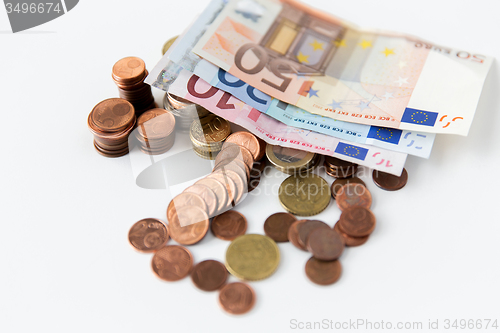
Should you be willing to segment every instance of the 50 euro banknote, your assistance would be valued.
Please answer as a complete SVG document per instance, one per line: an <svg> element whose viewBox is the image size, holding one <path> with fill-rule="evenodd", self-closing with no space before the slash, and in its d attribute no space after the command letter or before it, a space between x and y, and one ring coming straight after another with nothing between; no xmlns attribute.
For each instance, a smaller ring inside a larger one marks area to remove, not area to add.
<svg viewBox="0 0 500 333"><path fill-rule="evenodd" d="M261 91L280 100L319 115L345 121L413 131L467 135L474 115L483 85L493 59L478 53L437 46L410 36L398 34L364 30L333 16L307 6L295 0L227 0L191 51Z"/></svg>
<svg viewBox="0 0 500 333"><path fill-rule="evenodd" d="M219 116L243 127L270 144L294 148L335 157L375 169L397 175L401 174L406 160L407 154L391 151L367 145L357 144L322 134L289 126L274 119L239 100L230 94L212 86L195 75L170 61L160 75L162 86L167 88L170 93L200 105Z"/></svg>
<svg viewBox="0 0 500 333"><path fill-rule="evenodd" d="M364 144L368 144L383 148L426 158L430 155L435 138L435 134L373 126L342 121L310 113L297 107L272 98L191 52L192 48L203 34L206 28L223 8L226 3L222 0L212 0L209 5L176 41L165 56L151 72L147 82L160 88L167 90L166 86L161 83L162 77L159 75L164 68L171 61L205 80L210 80L211 85L230 93L247 104L288 125L332 136L345 140Z"/></svg>

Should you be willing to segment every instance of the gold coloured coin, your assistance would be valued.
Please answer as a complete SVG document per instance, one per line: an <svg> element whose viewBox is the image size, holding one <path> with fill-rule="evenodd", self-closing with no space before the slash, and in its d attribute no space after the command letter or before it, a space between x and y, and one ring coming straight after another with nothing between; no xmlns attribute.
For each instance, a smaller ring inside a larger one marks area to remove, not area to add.
<svg viewBox="0 0 500 333"><path fill-rule="evenodd" d="M300 175L293 175L284 180L280 186L279 191L279 199L282 206L289 212L295 215L304 216L310 216L318 214L324 210L329 205L331 193L328 183L322 178L314 174L304 174Z"/></svg>
<svg viewBox="0 0 500 333"><path fill-rule="evenodd" d="M231 242L226 252L225 265L229 272L240 279L253 281L264 279L272 275L278 266L280 259L280 253L277 244L269 237L257 234L247 234L238 237Z"/></svg>
<svg viewBox="0 0 500 333"><path fill-rule="evenodd" d="M176 36L172 38L167 41L164 45L162 51L163 56L173 44L176 40L179 37L177 36Z"/></svg>
<svg viewBox="0 0 500 333"><path fill-rule="evenodd" d="M301 173L310 169L315 165L318 160L317 155L313 153L291 148L283 147L275 145L269 145L269 143L266 147L266 155L268 159L273 165L277 169L285 173L292 174Z"/></svg>

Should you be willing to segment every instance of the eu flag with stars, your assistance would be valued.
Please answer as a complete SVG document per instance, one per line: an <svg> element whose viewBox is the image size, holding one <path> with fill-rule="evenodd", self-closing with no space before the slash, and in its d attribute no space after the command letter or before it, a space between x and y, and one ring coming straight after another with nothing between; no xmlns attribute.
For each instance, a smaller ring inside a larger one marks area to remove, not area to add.
<svg viewBox="0 0 500 333"><path fill-rule="evenodd" d="M393 144L398 144L401 136L402 134L402 130L375 126L371 126L371 127L368 134L368 138L372 138L378 140L378 141L387 142Z"/></svg>
<svg viewBox="0 0 500 333"><path fill-rule="evenodd" d="M409 123L412 124L430 126L434 126L438 115L438 113L434 112L420 110L416 109L406 108L402 117L401 122Z"/></svg>
<svg viewBox="0 0 500 333"><path fill-rule="evenodd" d="M338 146L336 147L335 152L339 154L355 158L360 160L364 160L369 150L355 145L342 143L343 142L339 142Z"/></svg>

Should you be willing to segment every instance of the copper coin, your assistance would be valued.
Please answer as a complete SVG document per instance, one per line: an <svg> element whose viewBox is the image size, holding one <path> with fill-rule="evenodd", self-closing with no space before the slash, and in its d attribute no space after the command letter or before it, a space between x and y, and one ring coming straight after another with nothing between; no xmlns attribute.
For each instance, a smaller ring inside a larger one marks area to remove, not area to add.
<svg viewBox="0 0 500 333"><path fill-rule="evenodd" d="M293 223L290 227L288 233L288 238L291 243L296 247L302 250L307 251L306 247L302 246L299 241L299 236L298 231L301 225L304 224L304 223L309 220L298 220Z"/></svg>
<svg viewBox="0 0 500 333"><path fill-rule="evenodd" d="M225 311L232 314L243 314L247 312L254 306L255 302L255 294L252 288L248 285L244 283L240 282L236 282L225 285L220 291L219 296L219 303L223 309Z"/></svg>
<svg viewBox="0 0 500 333"><path fill-rule="evenodd" d="M265 158L262 159L254 162L253 166L250 172L250 177L256 178L261 176L262 175L267 164L267 159Z"/></svg>
<svg viewBox="0 0 500 333"><path fill-rule="evenodd" d="M305 268L306 274L310 280L314 283L321 285L329 285L335 283L340 278L342 270L341 264L339 260L329 261L324 261L311 257L307 262Z"/></svg>
<svg viewBox="0 0 500 333"><path fill-rule="evenodd" d="M214 260L206 260L196 264L191 273L191 278L196 287L202 290L207 291L214 291L220 289L225 283L228 277L228 273L225 265L218 261Z"/></svg>
<svg viewBox="0 0 500 333"><path fill-rule="evenodd" d="M345 245L344 240L340 234L336 231L332 229L317 228L310 233L307 239L307 248L313 255L317 259L321 260L330 261L338 259L342 253L344 249Z"/></svg>
<svg viewBox="0 0 500 333"><path fill-rule="evenodd" d="M169 222L169 230L171 238L180 244L185 245L192 245L202 240L208 231L209 225L208 213L198 206L185 206L178 209Z"/></svg>
<svg viewBox="0 0 500 333"><path fill-rule="evenodd" d="M234 184L234 195L233 199L235 204L237 204L242 201L243 196L247 193L248 185L245 174L240 175L236 172L232 170L222 167L213 172L215 173L220 173L232 180Z"/></svg>
<svg viewBox="0 0 500 333"><path fill-rule="evenodd" d="M95 105L89 116L90 123L97 127L98 130L105 132L118 132L128 127L135 117L135 109L131 103L121 98L109 98Z"/></svg>
<svg viewBox="0 0 500 333"><path fill-rule="evenodd" d="M151 218L147 218L136 222L131 228L128 235L130 244L137 250L141 252L151 252L163 247L168 240L169 236L168 230L165 224L160 220Z"/></svg>
<svg viewBox="0 0 500 333"><path fill-rule="evenodd" d="M360 184L354 183L350 183L345 185L337 192L336 201L338 206L342 211L350 207L355 206L361 206L367 208L371 208L372 198L371 194L366 187Z"/></svg>
<svg viewBox="0 0 500 333"><path fill-rule="evenodd" d="M255 160L257 161L261 160L265 157L266 153L266 151L267 143L263 140L256 136L257 140L259 141L260 149L260 153Z"/></svg>
<svg viewBox="0 0 500 333"><path fill-rule="evenodd" d="M373 170L372 176L375 184L380 188L389 191L394 191L398 190L402 188L406 185L408 178L408 173L404 167L402 173L399 177L394 175L376 170Z"/></svg>
<svg viewBox="0 0 500 333"><path fill-rule="evenodd" d="M165 138L169 136L173 133L175 126L175 117L171 113L164 109L156 108L147 111L142 114L137 120L138 129L138 133L149 140L157 139L161 138Z"/></svg>
<svg viewBox="0 0 500 333"><path fill-rule="evenodd" d="M248 184L248 192L252 192L260 183L261 179L261 177L257 177L259 178L251 178L249 183Z"/></svg>
<svg viewBox="0 0 500 333"><path fill-rule="evenodd" d="M196 182L195 184L198 184L206 186L210 188L215 194L217 198L217 209L216 214L218 214L222 212L226 208L228 200L228 194L225 186L220 182L215 179L211 178L205 178Z"/></svg>
<svg viewBox="0 0 500 333"><path fill-rule="evenodd" d="M332 183L331 187L331 191L333 199L335 199L338 192L342 187L343 186L350 183L355 183L360 184L366 187L365 183L359 178L355 177L351 178L347 178L337 179Z"/></svg>
<svg viewBox="0 0 500 333"><path fill-rule="evenodd" d="M168 206L166 215L169 222L169 224L171 220L176 211L183 207L188 206L198 206L206 212L208 212L207 204L205 202L202 197L197 194L188 192L183 192L178 195L171 200Z"/></svg>
<svg viewBox="0 0 500 333"><path fill-rule="evenodd" d="M122 82L132 82L140 80L144 73L146 69L144 61L142 59L135 57L127 57L120 60L114 64L112 71L113 78L117 81Z"/></svg>
<svg viewBox="0 0 500 333"><path fill-rule="evenodd" d="M171 246L166 246L158 250L154 255L152 261L152 268L154 273L160 278L167 281L177 281L187 276L191 270L193 265L193 257L189 250L182 246L176 245L169 245Z"/></svg>
<svg viewBox="0 0 500 333"><path fill-rule="evenodd" d="M184 192L187 192L194 193L200 196L205 202L207 206L209 218L215 216L218 207L217 204L217 199L216 195L213 190L206 186L201 184L195 184L185 189Z"/></svg>
<svg viewBox="0 0 500 333"><path fill-rule="evenodd" d="M301 246L305 249L307 248L307 239L309 235L314 229L319 228L326 228L330 229L330 227L325 223L321 221L317 220L308 220L302 224L298 227L298 241Z"/></svg>
<svg viewBox="0 0 500 333"><path fill-rule="evenodd" d="M234 206L234 203L236 195L236 189L234 181L226 174L221 172L215 172L210 174L205 178L210 178L214 179L218 181L223 185L225 186L228 196L227 204L225 208L226 209L228 209Z"/></svg>
<svg viewBox="0 0 500 333"><path fill-rule="evenodd" d="M340 229L348 235L354 237L364 237L370 235L373 231L376 225L376 219L372 212L368 209L364 207L360 206L353 206L343 211L338 222Z"/></svg>
<svg viewBox="0 0 500 333"><path fill-rule="evenodd" d="M347 178L352 176L357 170L358 165L351 162L346 161L330 156L325 156L325 166L328 170L330 175L336 178Z"/></svg>
<svg viewBox="0 0 500 333"><path fill-rule="evenodd" d="M214 235L218 238L225 240L233 240L237 237L245 234L247 227L247 221L245 217L240 213L233 210L229 210L215 217L212 222L211 229Z"/></svg>
<svg viewBox="0 0 500 333"><path fill-rule="evenodd" d="M216 166L221 160L230 159L239 159L243 161L247 165L249 169L252 169L254 160L252 153L246 148L233 143L224 143L221 150L218 154L215 160Z"/></svg>
<svg viewBox="0 0 500 333"><path fill-rule="evenodd" d="M362 245L368 241L369 237L370 236L360 237L353 237L348 235L340 228L340 224L337 222L334 227L334 231L335 229L344 239L345 245L349 247L353 247Z"/></svg>
<svg viewBox="0 0 500 333"><path fill-rule="evenodd" d="M220 160L219 164L215 165L214 169L212 170L214 171L223 167L234 171L238 173L242 179L246 179L248 182L250 178L250 170L246 164L242 161L238 159L231 160L231 159Z"/></svg>
<svg viewBox="0 0 500 333"><path fill-rule="evenodd" d="M293 223L297 221L296 217L288 213L280 212L271 215L267 218L264 224L264 230L266 235L272 239L277 242L285 242L289 241L288 234L290 227Z"/></svg>
<svg viewBox="0 0 500 333"><path fill-rule="evenodd" d="M255 161L259 159L258 158L261 154L259 141L257 140L256 136L248 132L244 131L238 131L240 132L235 132L228 136L225 142L231 142L243 147L247 148L251 153Z"/></svg>

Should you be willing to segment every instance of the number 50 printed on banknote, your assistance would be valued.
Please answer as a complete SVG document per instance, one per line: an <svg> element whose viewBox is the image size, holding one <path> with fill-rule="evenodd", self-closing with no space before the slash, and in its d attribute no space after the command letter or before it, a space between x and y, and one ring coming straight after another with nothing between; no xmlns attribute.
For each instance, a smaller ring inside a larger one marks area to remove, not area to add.
<svg viewBox="0 0 500 333"><path fill-rule="evenodd" d="M193 52L263 92L287 103L295 105L310 112L335 119L351 122L426 132L467 135L485 79L493 59L477 53L436 46L413 37L390 33L374 32L360 29L351 24L307 6L295 0L228 0L227 4L194 47Z"/></svg>

